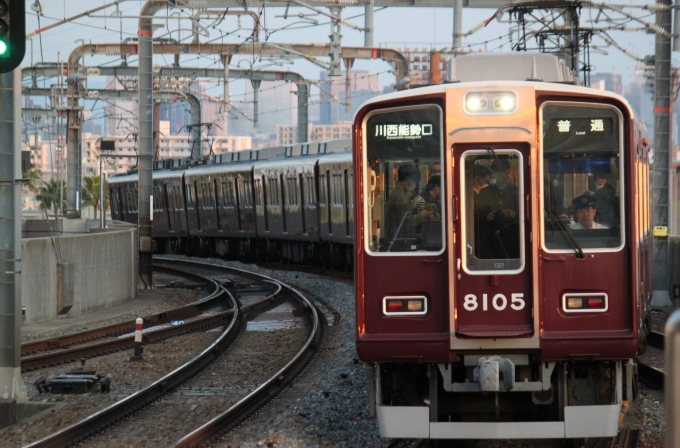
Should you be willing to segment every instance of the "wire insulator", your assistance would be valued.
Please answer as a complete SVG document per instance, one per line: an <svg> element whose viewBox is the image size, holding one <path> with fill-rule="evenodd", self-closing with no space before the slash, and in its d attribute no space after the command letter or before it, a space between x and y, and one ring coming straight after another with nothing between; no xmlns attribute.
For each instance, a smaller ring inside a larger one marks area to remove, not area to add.
<svg viewBox="0 0 680 448"><path fill-rule="evenodd" d="M656 4L651 4L647 5L640 6L641 10L642 9L648 10L652 12L657 12L666 11L672 9L673 7L672 5Z"/></svg>
<svg viewBox="0 0 680 448"><path fill-rule="evenodd" d="M467 32L462 35L464 37L471 35L475 33L485 27L487 25L483 22L482 22L471 29Z"/></svg>
<svg viewBox="0 0 680 448"><path fill-rule="evenodd" d="M672 36L665 29L658 25L653 23L645 23L648 29L652 30L655 33L669 38Z"/></svg>

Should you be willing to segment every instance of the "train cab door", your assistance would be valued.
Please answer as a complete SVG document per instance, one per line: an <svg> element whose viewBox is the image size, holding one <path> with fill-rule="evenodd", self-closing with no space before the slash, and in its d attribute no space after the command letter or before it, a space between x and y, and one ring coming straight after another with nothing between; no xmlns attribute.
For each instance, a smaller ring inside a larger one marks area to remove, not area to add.
<svg viewBox="0 0 680 448"><path fill-rule="evenodd" d="M453 156L455 161L454 206L458 212L458 221L455 227L455 250L453 271L454 281L454 320L451 336L458 339L483 338L528 338L533 336L532 299L532 279L530 230L526 210L530 203L529 146L518 144L466 144L453 146Z"/></svg>

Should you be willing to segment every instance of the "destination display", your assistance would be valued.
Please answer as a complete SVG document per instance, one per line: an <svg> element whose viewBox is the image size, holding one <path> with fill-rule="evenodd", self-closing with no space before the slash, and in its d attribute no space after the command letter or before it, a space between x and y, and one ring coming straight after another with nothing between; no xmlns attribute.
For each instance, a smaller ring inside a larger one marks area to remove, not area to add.
<svg viewBox="0 0 680 448"><path fill-rule="evenodd" d="M371 153L376 157L403 157L412 158L416 152L421 157L428 156L439 157L441 142L441 109L436 106L424 107L383 112L370 116L365 123L365 133L367 144L371 149Z"/></svg>

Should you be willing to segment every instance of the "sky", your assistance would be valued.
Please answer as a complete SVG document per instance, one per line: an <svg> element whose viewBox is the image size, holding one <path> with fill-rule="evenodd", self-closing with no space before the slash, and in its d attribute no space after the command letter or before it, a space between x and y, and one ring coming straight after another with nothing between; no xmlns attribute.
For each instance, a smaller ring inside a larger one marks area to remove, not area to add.
<svg viewBox="0 0 680 448"><path fill-rule="evenodd" d="M144 2L137 0L129 0L119 4L120 17L116 16L116 7L111 7L105 10L46 31L27 41L27 52L22 67L41 62L55 62L58 57L63 61L73 49L82 43L114 43L129 37L136 37L137 20L128 16L136 16ZM391 8L376 8L375 19L374 46L437 48L452 48L453 13L451 8ZM288 20L283 18L284 8L267 7L260 22L266 31L261 38L269 42L288 43L328 43L330 30L329 18L303 8L290 8ZM107 0L93 0L89 2L42 0L43 16L39 17L30 9L35 0L27 0L27 32L105 4ZM623 75L624 85L632 81L640 64L613 46L590 52L594 73L613 72ZM463 39L463 46L478 51L511 51L507 37L510 24L494 20L486 27ZM241 42L251 34L253 24L249 16L226 16L215 29L209 29L210 36L201 36L201 41L233 43ZM187 15L189 10L181 12L169 10L171 19L164 10L158 13L154 23L163 25L155 33L155 37L170 37L184 41L191 41L188 21L179 21L177 14ZM620 46L640 56L653 53L655 36L641 31L629 32L613 31L609 34ZM303 59L288 61L256 61L254 66L268 69L293 70L310 79L318 79L321 68ZM376 60L356 60L353 69L380 73L383 87L395 83L389 64ZM467 31L493 15L494 9L463 9L463 30ZM181 64L188 67L203 66L219 67L220 63L213 56L182 56ZM342 26L342 44L348 46L364 46L364 33ZM120 59L115 56L87 56L82 60L85 65L119 65ZM342 17L360 26L364 25L363 8L344 8ZM230 87L234 101L244 97L246 81L236 81ZM251 57L232 59L232 67L249 68L254 63ZM629 12L650 22L654 22L654 16L643 10L630 8ZM581 26L590 26L589 18L598 13L583 9ZM172 56L156 55L154 62L168 65L172 64ZM103 79L89 81L91 87L103 86ZM210 94L219 95L222 88L216 85ZM136 66L136 57L130 57L127 62ZM644 5L642 1L636 0L630 5ZM595 40L598 46L607 45L601 40Z"/></svg>

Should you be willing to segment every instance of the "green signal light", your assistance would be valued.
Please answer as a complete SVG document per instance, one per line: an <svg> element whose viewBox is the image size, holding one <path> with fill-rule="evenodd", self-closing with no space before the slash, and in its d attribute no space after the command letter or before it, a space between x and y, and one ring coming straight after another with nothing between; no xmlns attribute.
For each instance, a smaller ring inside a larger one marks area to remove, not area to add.
<svg viewBox="0 0 680 448"><path fill-rule="evenodd" d="M8 53L8 48L6 42L0 40L0 56L2 56Z"/></svg>

